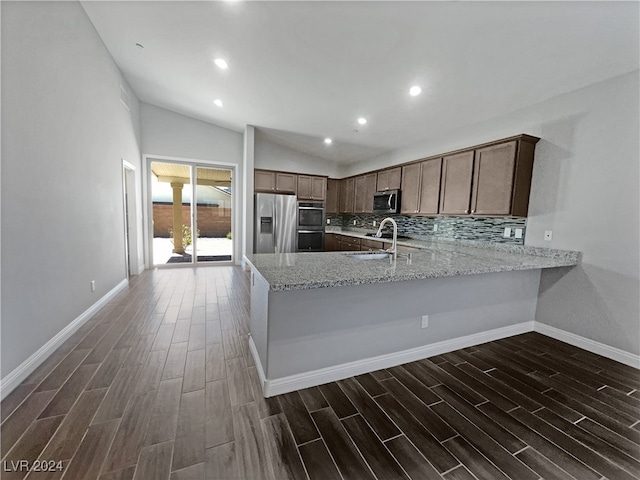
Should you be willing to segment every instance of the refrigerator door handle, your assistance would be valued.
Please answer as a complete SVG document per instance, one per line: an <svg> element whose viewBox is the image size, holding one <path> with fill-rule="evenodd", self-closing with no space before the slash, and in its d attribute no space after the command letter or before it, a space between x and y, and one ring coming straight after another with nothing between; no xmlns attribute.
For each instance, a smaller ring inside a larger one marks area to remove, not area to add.
<svg viewBox="0 0 640 480"><path fill-rule="evenodd" d="M273 207L272 215L273 221L272 229L273 243L274 247L277 248L277 233L276 235L277 229L277 219L276 214L277 208L274 200Z"/></svg>

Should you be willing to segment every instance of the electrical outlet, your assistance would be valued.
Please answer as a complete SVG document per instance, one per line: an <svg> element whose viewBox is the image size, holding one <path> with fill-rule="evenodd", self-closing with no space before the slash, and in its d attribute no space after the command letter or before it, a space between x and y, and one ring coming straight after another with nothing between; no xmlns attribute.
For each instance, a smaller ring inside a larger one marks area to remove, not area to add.
<svg viewBox="0 0 640 480"><path fill-rule="evenodd" d="M551 241L552 239L552 231L545 231L544 234L544 241Z"/></svg>
<svg viewBox="0 0 640 480"><path fill-rule="evenodd" d="M523 229L521 228L516 228L514 238L518 239L522 238L523 234Z"/></svg>
<svg viewBox="0 0 640 480"><path fill-rule="evenodd" d="M330 225L330 220L328 217L326 220L326 224L329 225Z"/></svg>
<svg viewBox="0 0 640 480"><path fill-rule="evenodd" d="M422 318L421 324L421 328L423 328L423 329L428 327L428 322L429 316L427 315L423 315Z"/></svg>
<svg viewBox="0 0 640 480"><path fill-rule="evenodd" d="M509 227L505 227L504 230L503 237L506 238L510 238L511 234L511 228Z"/></svg>
<svg viewBox="0 0 640 480"><path fill-rule="evenodd" d="M373 221L373 227L376 227L377 225L377 223L374 219Z"/></svg>
<svg viewBox="0 0 640 480"><path fill-rule="evenodd" d="M92 280L90 283L91 288L91 292L95 292L96 287L96 283L95 280Z"/></svg>
<svg viewBox="0 0 640 480"><path fill-rule="evenodd" d="M438 231L438 224L434 224L433 227L433 231L436 232Z"/></svg>
<svg viewBox="0 0 640 480"><path fill-rule="evenodd" d="M354 227L356 225L356 221L354 218L353 223Z"/></svg>

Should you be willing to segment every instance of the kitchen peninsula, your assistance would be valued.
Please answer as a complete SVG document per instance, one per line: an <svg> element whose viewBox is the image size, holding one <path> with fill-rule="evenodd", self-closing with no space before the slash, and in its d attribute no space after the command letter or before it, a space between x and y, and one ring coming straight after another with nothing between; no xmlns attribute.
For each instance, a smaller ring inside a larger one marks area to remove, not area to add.
<svg viewBox="0 0 640 480"><path fill-rule="evenodd" d="M285 254L256 254L246 257L251 269L251 294L250 347L267 397L360 374L532 330L535 314L541 269L575 266L581 255L576 252L478 242L409 240L398 244L421 248L409 256L401 255L394 261L389 258L362 259L352 253L340 252Z"/></svg>

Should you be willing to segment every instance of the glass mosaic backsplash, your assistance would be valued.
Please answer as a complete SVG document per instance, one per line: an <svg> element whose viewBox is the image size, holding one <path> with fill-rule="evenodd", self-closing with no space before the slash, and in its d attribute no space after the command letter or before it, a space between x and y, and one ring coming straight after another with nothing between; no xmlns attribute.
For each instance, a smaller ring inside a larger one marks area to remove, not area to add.
<svg viewBox="0 0 640 480"><path fill-rule="evenodd" d="M526 218L520 217L414 217L399 215L391 215L398 225L398 235L419 239L444 238L474 240L523 245L526 231ZM384 215L362 214L349 214L345 215L327 215L331 226L362 228L374 230L385 217ZM523 229L522 238L515 238L515 228ZM511 228L510 238L503 237L506 226ZM375 220L376 226L372 226ZM388 231L392 231L391 225ZM433 226L437 226L435 232Z"/></svg>

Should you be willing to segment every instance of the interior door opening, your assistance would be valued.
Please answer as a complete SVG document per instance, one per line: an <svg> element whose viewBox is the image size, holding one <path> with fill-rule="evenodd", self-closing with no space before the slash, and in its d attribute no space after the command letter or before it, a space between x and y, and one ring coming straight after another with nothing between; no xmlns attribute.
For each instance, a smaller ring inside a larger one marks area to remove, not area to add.
<svg viewBox="0 0 640 480"><path fill-rule="evenodd" d="M154 160L149 164L152 219L152 242L151 255L154 266L228 263L233 262L232 219L232 169L214 165L206 165L191 163L176 163Z"/></svg>

